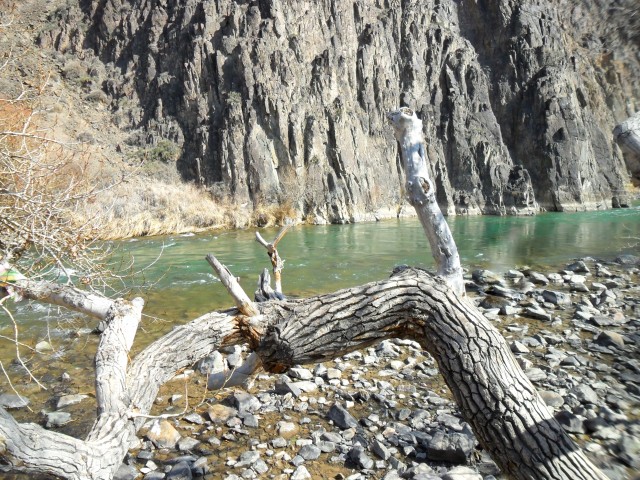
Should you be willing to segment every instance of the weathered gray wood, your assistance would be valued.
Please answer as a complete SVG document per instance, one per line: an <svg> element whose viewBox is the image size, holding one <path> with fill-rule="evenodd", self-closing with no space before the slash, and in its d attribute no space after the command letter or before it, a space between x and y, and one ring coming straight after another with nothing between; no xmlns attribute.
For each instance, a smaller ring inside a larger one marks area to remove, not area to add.
<svg viewBox="0 0 640 480"><path fill-rule="evenodd" d="M273 300L284 300L286 297L281 293L276 292L271 288L270 281L271 278L268 269L264 268L258 279L258 285L256 290L254 293L254 300L257 302L263 302Z"/></svg>
<svg viewBox="0 0 640 480"><path fill-rule="evenodd" d="M47 430L35 424L18 424L9 413L0 406L0 454L5 462L11 466L13 471L31 473L54 475L58 477L76 480L99 478L91 475L86 459L97 458L101 452L96 451L96 446L68 436Z"/></svg>
<svg viewBox="0 0 640 480"><path fill-rule="evenodd" d="M487 449L505 474L514 479L590 480L607 478L584 455L551 414L534 387L518 365L504 339L467 298L457 294L449 286L421 270L407 268L387 281L373 283L297 302L278 302L258 305L265 317L282 319L269 327L256 351L261 356L263 365L269 371L281 373L293 365L326 361L387 338L397 337L417 340L433 355L465 418L470 424L483 447Z"/></svg>
<svg viewBox="0 0 640 480"><path fill-rule="evenodd" d="M276 237L270 244L261 236L259 232L256 232L256 241L266 248L271 262L274 274L274 285L276 294L283 297L282 282L282 278L281 273L284 267L284 261L281 259L277 250L277 245L282 239L290 227L292 225L287 225L282 228Z"/></svg>
<svg viewBox="0 0 640 480"><path fill-rule="evenodd" d="M4 444L3 459L21 470L36 473L49 473L65 478L107 479L116 470L129 447L135 432L142 424L161 385L172 378L174 374L221 347L249 340L269 371L281 372L298 363L313 363L328 360L387 338L410 338L418 341L434 356L464 415L479 439L505 473L516 479L607 479L586 458L551 415L527 378L518 366L503 338L467 299L453 292L449 285L421 270L405 269L390 279L299 301L285 301L256 304L259 314L250 321L237 310L206 315L174 330L148 347L135 358L127 373L125 412L117 408L100 415L85 443L31 425L19 425L5 412L0 412L0 445Z"/></svg>
<svg viewBox="0 0 640 480"><path fill-rule="evenodd" d="M231 297L233 298L239 310L245 315L249 317L257 315L258 312L254 304L242 288L236 279L226 266L220 263L218 259L213 254L209 254L205 257L207 261L217 273L218 277L226 288Z"/></svg>
<svg viewBox="0 0 640 480"><path fill-rule="evenodd" d="M20 280L15 283L15 288L22 297L33 300L65 307L102 320L106 317L107 313L112 306L114 301L99 294L85 291L70 286L66 286L44 281Z"/></svg>
<svg viewBox="0 0 640 480"><path fill-rule="evenodd" d="M103 333L96 357L96 369L106 373L97 375L98 416L85 441L47 430L35 424L18 424L4 409L0 408L0 456L13 470L37 474L47 474L75 480L110 480L135 440L135 433L142 426L161 385L173 378L176 373L223 346L243 343L244 339L239 333L237 319L242 317L237 310L207 314L186 325L177 327L138 354L127 370L123 385L123 367L127 362L126 355L131 345L142 307L141 301L128 302L120 300L112 303L112 309L104 316L109 320L107 330ZM85 307L82 297L84 292L66 287L50 287L59 292L57 299L71 298L70 308L82 311ZM114 372L109 372L110 365L115 361ZM30 299L36 294L27 293Z"/></svg>
<svg viewBox="0 0 640 480"><path fill-rule="evenodd" d="M448 225L436 201L435 186L430 177L423 143L422 122L411 109L404 107L388 113L388 117L400 146L400 151L404 166L406 178L406 189L410 204L414 207L428 239L438 272L458 294L464 294L464 286L463 273L457 248Z"/></svg>

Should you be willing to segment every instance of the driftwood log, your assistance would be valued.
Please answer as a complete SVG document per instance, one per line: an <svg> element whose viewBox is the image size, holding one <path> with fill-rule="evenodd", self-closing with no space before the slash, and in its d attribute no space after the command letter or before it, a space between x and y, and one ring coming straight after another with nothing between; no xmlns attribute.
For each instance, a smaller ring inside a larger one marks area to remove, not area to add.
<svg viewBox="0 0 640 480"><path fill-rule="evenodd" d="M388 338L406 338L418 341L435 359L462 413L484 448L488 450L503 472L513 479L534 479L587 480L607 478L588 460L555 419L516 362L505 340L456 286L462 279L454 240L443 238L434 252L440 276L434 276L422 270L407 268L396 271L389 279L302 300L288 300L254 303L244 293L229 270L212 257L208 259L237 303L235 309L207 314L173 330L138 354L127 367L127 355L133 340L142 309L142 300L111 300L72 288L21 280L15 285L23 296L66 306L103 320L109 325L102 336L96 357L96 381L98 417L85 440L75 439L32 424L19 424L0 407L0 457L16 471L51 474L68 479L110 479L118 468L150 409L160 387L179 371L224 346L248 342L265 369L272 372L283 372L293 365L322 362ZM391 114L405 159L425 158L413 141L403 144L402 131L409 127L415 136L416 115L407 108ZM429 224L424 228L446 238L443 227ZM432 183L427 188L421 180L423 194L433 194ZM424 206L432 212L432 204L416 202L418 209Z"/></svg>

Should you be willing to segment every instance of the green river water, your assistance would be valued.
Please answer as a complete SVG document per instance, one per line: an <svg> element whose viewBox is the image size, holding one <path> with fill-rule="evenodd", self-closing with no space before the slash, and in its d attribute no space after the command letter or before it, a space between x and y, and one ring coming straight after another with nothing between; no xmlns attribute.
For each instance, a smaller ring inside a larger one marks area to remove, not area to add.
<svg viewBox="0 0 640 480"><path fill-rule="evenodd" d="M463 266L469 269L481 267L501 272L514 267L528 265L546 269L560 267L574 258L589 256L609 261L622 253L639 253L640 249L637 244L640 237L640 207L629 209L567 214L551 213L528 217L453 217L448 220L461 255ZM386 278L395 265L406 264L428 268L434 266L427 241L417 218L408 218L371 223L318 226L296 226L289 231L279 245L280 255L286 260L283 275L283 291L289 296L308 296ZM239 278L245 290L252 296L260 269L270 266L265 249L254 240L255 229L188 236L175 236L126 242L126 248L141 266L152 262L164 247L160 260L145 272L148 282L158 282L147 292L140 292L147 300L146 313L166 319L185 321L201 313L231 305L231 300L203 257L212 252ZM274 228L260 230L264 238L272 240L279 230Z"/></svg>
<svg viewBox="0 0 640 480"><path fill-rule="evenodd" d="M469 269L486 268L499 272L525 265L553 271L575 258L590 256L608 261L623 253L640 254L640 206L628 209L573 213L549 213L526 217L449 217L448 221L459 249L463 266ZM131 282L136 285L131 295L140 295L146 299L145 314L164 321L150 322L148 339L167 329L174 323L183 323L206 312L231 306L232 301L204 258L207 253L214 253L241 281L241 286L252 296L260 270L270 265L265 249L255 241L255 229L136 239L120 242L115 245L121 255L133 257L136 269L144 269ZM372 223L317 226L302 225L291 228L279 245L279 251L286 264L283 273L283 290L287 296L309 296L386 278L395 265L404 264L429 268L433 266L428 243L416 217ZM44 321L50 321L58 316L58 312L42 306L18 306L17 319L24 329L35 335L44 328ZM278 228L259 229L265 239L272 240L278 232ZM7 323L3 320L2 334L8 334Z"/></svg>
<svg viewBox="0 0 640 480"><path fill-rule="evenodd" d="M184 323L207 312L231 306L232 302L204 258L207 253L214 253L240 280L245 290L252 297L260 270L270 266L265 249L255 241L255 229L127 240L114 245L123 257L132 256L137 269L145 269L131 280L135 286L129 295L139 295L145 298L144 318L134 346L134 353L178 324ZM498 272L527 265L544 272L555 271L575 258L589 256L610 261L621 253L640 254L640 206L628 209L577 213L550 213L527 217L453 217L448 219L466 269L487 268ZM286 295L294 297L309 296L386 278L395 265L406 264L431 268L433 264L427 240L416 217L372 223L318 226L296 226L291 228L279 245L280 255L284 258L283 289ZM41 340L48 340L55 350L46 356L27 349L23 354L42 375L49 371L52 378L69 369L82 370L90 383L96 337L75 333L95 327L95 322L78 314L66 315L57 308L25 302L12 306L20 331L20 341L32 346ZM15 347L10 341L0 338L0 360L7 366L15 356ZM0 313L0 335L14 337L12 324L4 313ZM265 239L272 240L280 229L260 229ZM0 389L6 390L3 381L0 376Z"/></svg>

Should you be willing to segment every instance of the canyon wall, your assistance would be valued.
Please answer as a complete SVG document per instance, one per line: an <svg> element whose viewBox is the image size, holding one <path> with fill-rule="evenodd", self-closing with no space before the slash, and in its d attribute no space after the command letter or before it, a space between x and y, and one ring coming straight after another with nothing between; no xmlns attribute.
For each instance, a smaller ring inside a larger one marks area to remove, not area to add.
<svg viewBox="0 0 640 480"><path fill-rule="evenodd" d="M526 214L546 210L566 211L624 206L629 175L621 152L613 141L612 128L638 110L640 67L637 38L623 29L612 29L607 16L612 2L485 0L373 0L341 1L258 0L82 0L78 6L58 13L57 26L41 36L42 43L62 51L92 52L108 66L109 78L104 84L117 122L137 133L137 141L150 145L167 138L183 148L177 165L182 175L240 203L290 203L306 218L318 222L346 222L398 214L402 199L402 173L396 144L384 113L404 104L416 110L424 123L427 152L443 210L449 213Z"/></svg>

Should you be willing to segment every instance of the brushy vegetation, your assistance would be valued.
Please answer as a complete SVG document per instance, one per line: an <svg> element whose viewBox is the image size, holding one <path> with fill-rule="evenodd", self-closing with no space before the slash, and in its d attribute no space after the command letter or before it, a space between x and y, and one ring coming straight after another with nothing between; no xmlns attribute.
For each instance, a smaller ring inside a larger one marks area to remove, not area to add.
<svg viewBox="0 0 640 480"><path fill-rule="evenodd" d="M101 238L112 239L151 235L192 232L218 227L233 226L236 220L229 217L229 207L216 202L203 190L192 185L180 183L168 183L161 180L151 179L138 175L131 175L120 184L97 194L93 202L85 204L78 213L80 217L87 219L97 218L102 225ZM245 221L237 220L239 224L248 223L248 213Z"/></svg>
<svg viewBox="0 0 640 480"><path fill-rule="evenodd" d="M84 271L84 281L89 283L96 251L92 243L96 236L92 225L80 222L74 213L78 206L93 195L96 189L92 180L94 171L88 157L62 143L52 139L48 130L38 125L38 101L41 90L27 90L19 99L0 99L0 258L21 266L24 272L33 276L56 270L69 278L65 267L72 263ZM23 256L29 257L25 262L20 262Z"/></svg>

